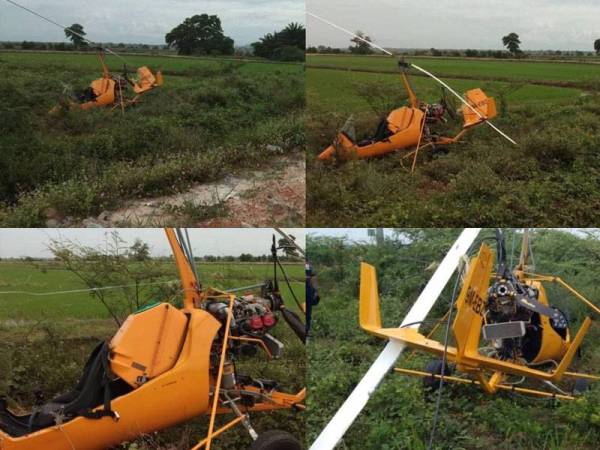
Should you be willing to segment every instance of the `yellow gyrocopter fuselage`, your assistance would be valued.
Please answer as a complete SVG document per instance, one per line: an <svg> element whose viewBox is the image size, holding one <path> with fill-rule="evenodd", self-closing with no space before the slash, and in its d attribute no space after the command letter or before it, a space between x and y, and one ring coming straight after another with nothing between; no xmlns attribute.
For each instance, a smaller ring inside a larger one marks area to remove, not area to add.
<svg viewBox="0 0 600 450"><path fill-rule="evenodd" d="M467 131L496 116L496 105L494 99L489 97L479 88L470 90L465 93L465 99L471 107L462 104L463 125L462 130L454 137L437 136L430 132L430 127L446 121L444 114L454 115L454 111L450 111L446 104L429 104L419 101L409 81L404 68L401 73L401 78L409 99L409 105L391 111L381 123L376 133L372 138L359 142L355 142L354 138L344 131L339 132L332 144L318 155L318 159L322 161L329 161L335 158L343 160L355 158L360 159L370 158L401 150L413 150L403 157L414 156L413 166L419 151L428 148L434 148L438 146L445 146L458 142ZM406 64L401 63L401 68Z"/></svg>
<svg viewBox="0 0 600 450"><path fill-rule="evenodd" d="M0 450L103 450L202 415L210 415L210 425L206 437L194 449L209 448L212 439L240 422L250 428L248 412L284 409L303 409L304 389L295 394L280 392L276 383L239 374L233 362L233 353L251 345L264 350L269 358L276 357L268 343L282 344L266 333L277 321L276 297L259 298L246 294L242 297L212 288L202 289L174 231L166 229L179 272L184 296L184 306L179 309L167 303L158 303L130 315L110 341L100 344L92 354L75 389L24 415L12 414L4 401L0 401ZM236 416L219 427L214 427L217 414ZM243 310L253 312L245 317Z"/></svg>
<svg viewBox="0 0 600 450"><path fill-rule="evenodd" d="M102 68L102 77L92 81L89 86L82 92L69 99L69 103L72 108L87 110L98 107L109 107L113 109L120 107L123 111L126 107L138 103L141 95L164 85L164 78L160 70L155 74L146 66L139 67L137 70L137 79L130 79L125 72L122 76L116 76L111 74L105 61L103 53L99 53L99 57ZM133 90L134 95L128 98L127 94L129 89ZM51 112L56 112L57 108L56 106Z"/></svg>
<svg viewBox="0 0 600 450"><path fill-rule="evenodd" d="M560 285L595 313L600 315L600 309L560 278L555 276L540 275L528 272L524 263L520 264L514 271L494 274L493 252L483 243L478 254L470 262L453 311L449 311L426 336L409 326L398 328L382 328L375 267L365 263L361 263L360 314L360 326L367 332L384 339L396 340L421 351L431 353L449 364L445 369L438 359L424 371L396 367L396 372L406 375L423 377L429 387L436 387L442 377L447 381L480 385L489 394L504 390L542 397L551 397L570 400L574 397L566 389L554 385L568 378L577 381L600 380L600 376L567 371L592 323L591 317L585 317L573 339L570 333L568 317L549 303L543 283L550 282ZM439 325L450 316L454 317L451 330L453 342L440 342L432 338ZM511 376L523 377L522 380L536 380L553 388L554 392L516 386L511 380ZM467 377L451 377L454 369Z"/></svg>

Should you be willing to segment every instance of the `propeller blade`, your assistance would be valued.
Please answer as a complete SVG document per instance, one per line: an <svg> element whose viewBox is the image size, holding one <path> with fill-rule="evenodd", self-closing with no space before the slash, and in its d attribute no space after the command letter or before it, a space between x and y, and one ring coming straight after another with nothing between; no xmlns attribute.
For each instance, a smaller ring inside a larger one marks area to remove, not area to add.
<svg viewBox="0 0 600 450"><path fill-rule="evenodd" d="M281 312L284 319L289 326L302 342L306 342L306 327L299 316L293 311L286 308L282 308Z"/></svg>
<svg viewBox="0 0 600 450"><path fill-rule="evenodd" d="M309 450L332 450L337 444L362 410L377 387L384 377L390 370L404 349L406 344L396 340L390 340L384 349L359 383L312 445ZM426 317L457 267L461 258L468 250L479 233L480 228L470 228L464 230L448 252L404 319L401 326L411 324L412 328L418 329L420 324Z"/></svg>

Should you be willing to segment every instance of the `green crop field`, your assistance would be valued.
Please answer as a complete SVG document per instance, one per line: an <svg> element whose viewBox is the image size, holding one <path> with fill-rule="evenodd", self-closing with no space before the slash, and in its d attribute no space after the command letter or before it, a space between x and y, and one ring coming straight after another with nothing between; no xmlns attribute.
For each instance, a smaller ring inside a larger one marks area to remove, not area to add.
<svg viewBox="0 0 600 450"><path fill-rule="evenodd" d="M374 449L417 450L471 450L486 449L509 450L588 450L597 449L600 432L600 382L590 384L591 390L574 401L552 401L502 391L494 395L485 394L479 386L446 382L443 387L436 433L432 447L428 447L437 395L424 393L421 379L389 372L335 450ZM308 235L306 249L319 278L321 301L313 310L313 325L308 347L308 382L309 386L307 435L310 443L314 440L352 391L385 346L385 342L364 332L358 322L359 268L361 261L374 265L377 271L383 327L398 327L432 274L432 270L451 246L460 231L444 229L406 229L394 235L388 230L385 243L378 246L368 242L353 242L347 239ZM598 236L588 237L558 231L542 230L534 234L532 241L536 272L560 276L599 306L600 292L596 276L600 266L596 257L600 251ZM598 375L600 371L600 328L595 320L584 340L581 352L569 370ZM595 314L561 289L545 283L550 303L569 313L572 333L576 331L585 316ZM455 281L453 277L427 317L432 320L421 325L420 333L427 334L448 309ZM435 356L425 352L413 352L407 348L394 366L422 371ZM511 269L519 259L520 234L513 245L513 231L507 231L506 245ZM480 235L494 250L493 230L483 230ZM432 337L444 343L445 322ZM550 389L536 381L526 381L523 386ZM570 391L573 382L565 379L560 386ZM449 345L456 345L451 330ZM456 370L455 376L466 376Z"/></svg>
<svg viewBox="0 0 600 450"><path fill-rule="evenodd" d="M67 86L78 92L101 75L101 67L97 57L92 54L0 52L0 172L4 175L0 180L0 224L7 226L34 226L45 225L49 209L61 218L80 219L122 206L124 200L185 192L194 184L222 179L230 174L268 167L279 154L291 156L298 155L303 146L304 83L303 66L296 64L279 64L243 61L155 56L126 56L132 73L138 65L145 64L155 71L161 67L164 72L165 86L142 95L140 103L123 114L117 109L102 108L86 111L63 108L53 115L49 111L64 101L63 90ZM107 55L107 62L116 75L123 70L122 61ZM279 149L277 154L268 153L267 146Z"/></svg>
<svg viewBox="0 0 600 450"><path fill-rule="evenodd" d="M410 162L401 160L402 152L375 159L329 164L316 162L316 155L330 145L338 130L349 116L353 116L359 141L372 136L378 123L390 110L406 104L406 97L399 75L394 73L394 60L375 56L309 56L306 78L308 115L306 132L308 145L307 186L308 224L312 226L358 226L404 224L428 226L446 226L499 224L592 225L595 219L595 208L600 206L600 163L596 150L600 144L599 118L600 114L600 66L592 64L522 62L457 59L420 59L416 62L438 75L459 92L478 87L497 100L498 116L492 122L514 139L519 145L513 146L484 124L469 132L460 144L446 147L443 152L424 151L420 154L414 174L410 174ZM430 103L439 102L442 96L441 87L428 77L412 76L411 81L420 99ZM440 133L452 136L460 131L462 122L458 119L440 127ZM374 73L339 69L373 69ZM336 70L320 67L335 64ZM498 66L502 67L497 76L493 74Z"/></svg>
<svg viewBox="0 0 600 450"><path fill-rule="evenodd" d="M482 79L491 79L531 81L542 81L582 84L588 82L598 83L600 79L600 58L595 63L550 62L512 61L447 58L430 58L408 57L407 60L437 75L452 78L460 78L466 76ZM383 56L371 56L363 57L340 55L307 55L307 66L330 67L348 69L359 69L373 71L384 71L393 72L397 70L397 63L395 58Z"/></svg>
<svg viewBox="0 0 600 450"><path fill-rule="evenodd" d="M109 314L101 303L88 293L60 293L44 296L29 295L32 293L48 293L82 289L87 288L76 275L55 263L33 262L29 263L4 261L0 263L0 292L21 291L26 293L10 294L0 294L0 321L7 319L19 320L94 319L109 318ZM273 269L272 264L220 263L198 263L198 272L204 286L222 289L230 289L256 284L272 277ZM294 282L293 287L298 298L303 298L304 286L304 267L300 264L290 264L284 266L288 275ZM146 286L142 292L141 297L147 296L145 304L163 300L159 296L161 291L154 286ZM177 284L177 273L173 262L163 262L165 277L160 277L156 282L173 280ZM286 284L282 283L281 287L284 295L291 296Z"/></svg>
<svg viewBox="0 0 600 450"><path fill-rule="evenodd" d="M0 397L5 397L11 407L18 411L31 407L36 401L37 392L49 400L73 387L81 373L85 360L98 341L111 338L117 328L100 302L88 294L65 294L40 297L25 295L0 295L0 377ZM306 359L304 346L282 320L273 330L273 335L285 345L284 356L277 361L269 361L261 354L252 358L239 357L237 368L241 373L279 381L281 390L295 393L304 387ZM0 292L19 290L38 293L78 289L84 287L74 275L55 263L32 261L0 261ZM255 263L198 263L198 272L204 287L212 286L225 289L254 285L272 277L272 265ZM143 437L134 442L124 444L118 448L130 450L145 450L188 449L204 438L209 423L205 416L182 425ZM305 432L304 414L292 411L251 414L253 426L260 432L275 428L287 430L302 440ZM213 448L220 450L247 449L252 440L243 427L237 427L214 440ZM304 298L304 264L284 264L294 291L301 302ZM140 294L149 303L164 300L157 289L145 288ZM281 288L286 306L298 312L289 290L282 279ZM177 274L173 262L164 261L164 280L177 279ZM223 424L228 417L219 417L216 424Z"/></svg>

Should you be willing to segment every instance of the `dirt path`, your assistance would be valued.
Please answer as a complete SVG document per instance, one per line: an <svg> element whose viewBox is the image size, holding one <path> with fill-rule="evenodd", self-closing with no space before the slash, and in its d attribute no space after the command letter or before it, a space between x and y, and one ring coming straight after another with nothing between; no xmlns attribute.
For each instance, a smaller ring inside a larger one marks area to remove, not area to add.
<svg viewBox="0 0 600 450"><path fill-rule="evenodd" d="M258 227L281 226L304 226L305 218L305 161L302 155L292 157L282 157L275 161L271 168L255 170L249 172L231 175L218 181L196 185L186 192L174 195L142 199L128 202L121 208L115 211L104 211L97 217L90 217L82 221L81 225L85 227L146 226L159 226L172 225L206 227Z"/></svg>

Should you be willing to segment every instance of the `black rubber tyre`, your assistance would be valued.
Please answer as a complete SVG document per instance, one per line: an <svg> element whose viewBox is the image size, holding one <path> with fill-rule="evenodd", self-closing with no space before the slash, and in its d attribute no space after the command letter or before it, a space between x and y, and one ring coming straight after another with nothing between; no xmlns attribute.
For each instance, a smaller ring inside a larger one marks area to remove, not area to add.
<svg viewBox="0 0 600 450"><path fill-rule="evenodd" d="M425 391L432 392L436 391L439 387L440 379L433 376L429 377L423 377L423 387ZM442 360L432 360L426 365L425 371L432 375L442 375L442 368L443 363ZM453 372L452 367L446 363L444 373L445 376L450 376Z"/></svg>
<svg viewBox="0 0 600 450"><path fill-rule="evenodd" d="M577 395L581 395L585 393L589 388L589 383L587 379L581 378L577 378L575 381L573 388L573 394Z"/></svg>
<svg viewBox="0 0 600 450"><path fill-rule="evenodd" d="M269 430L259 435L256 441L254 441L249 450L302 450L302 447L300 443L293 435L286 431L280 430Z"/></svg>

